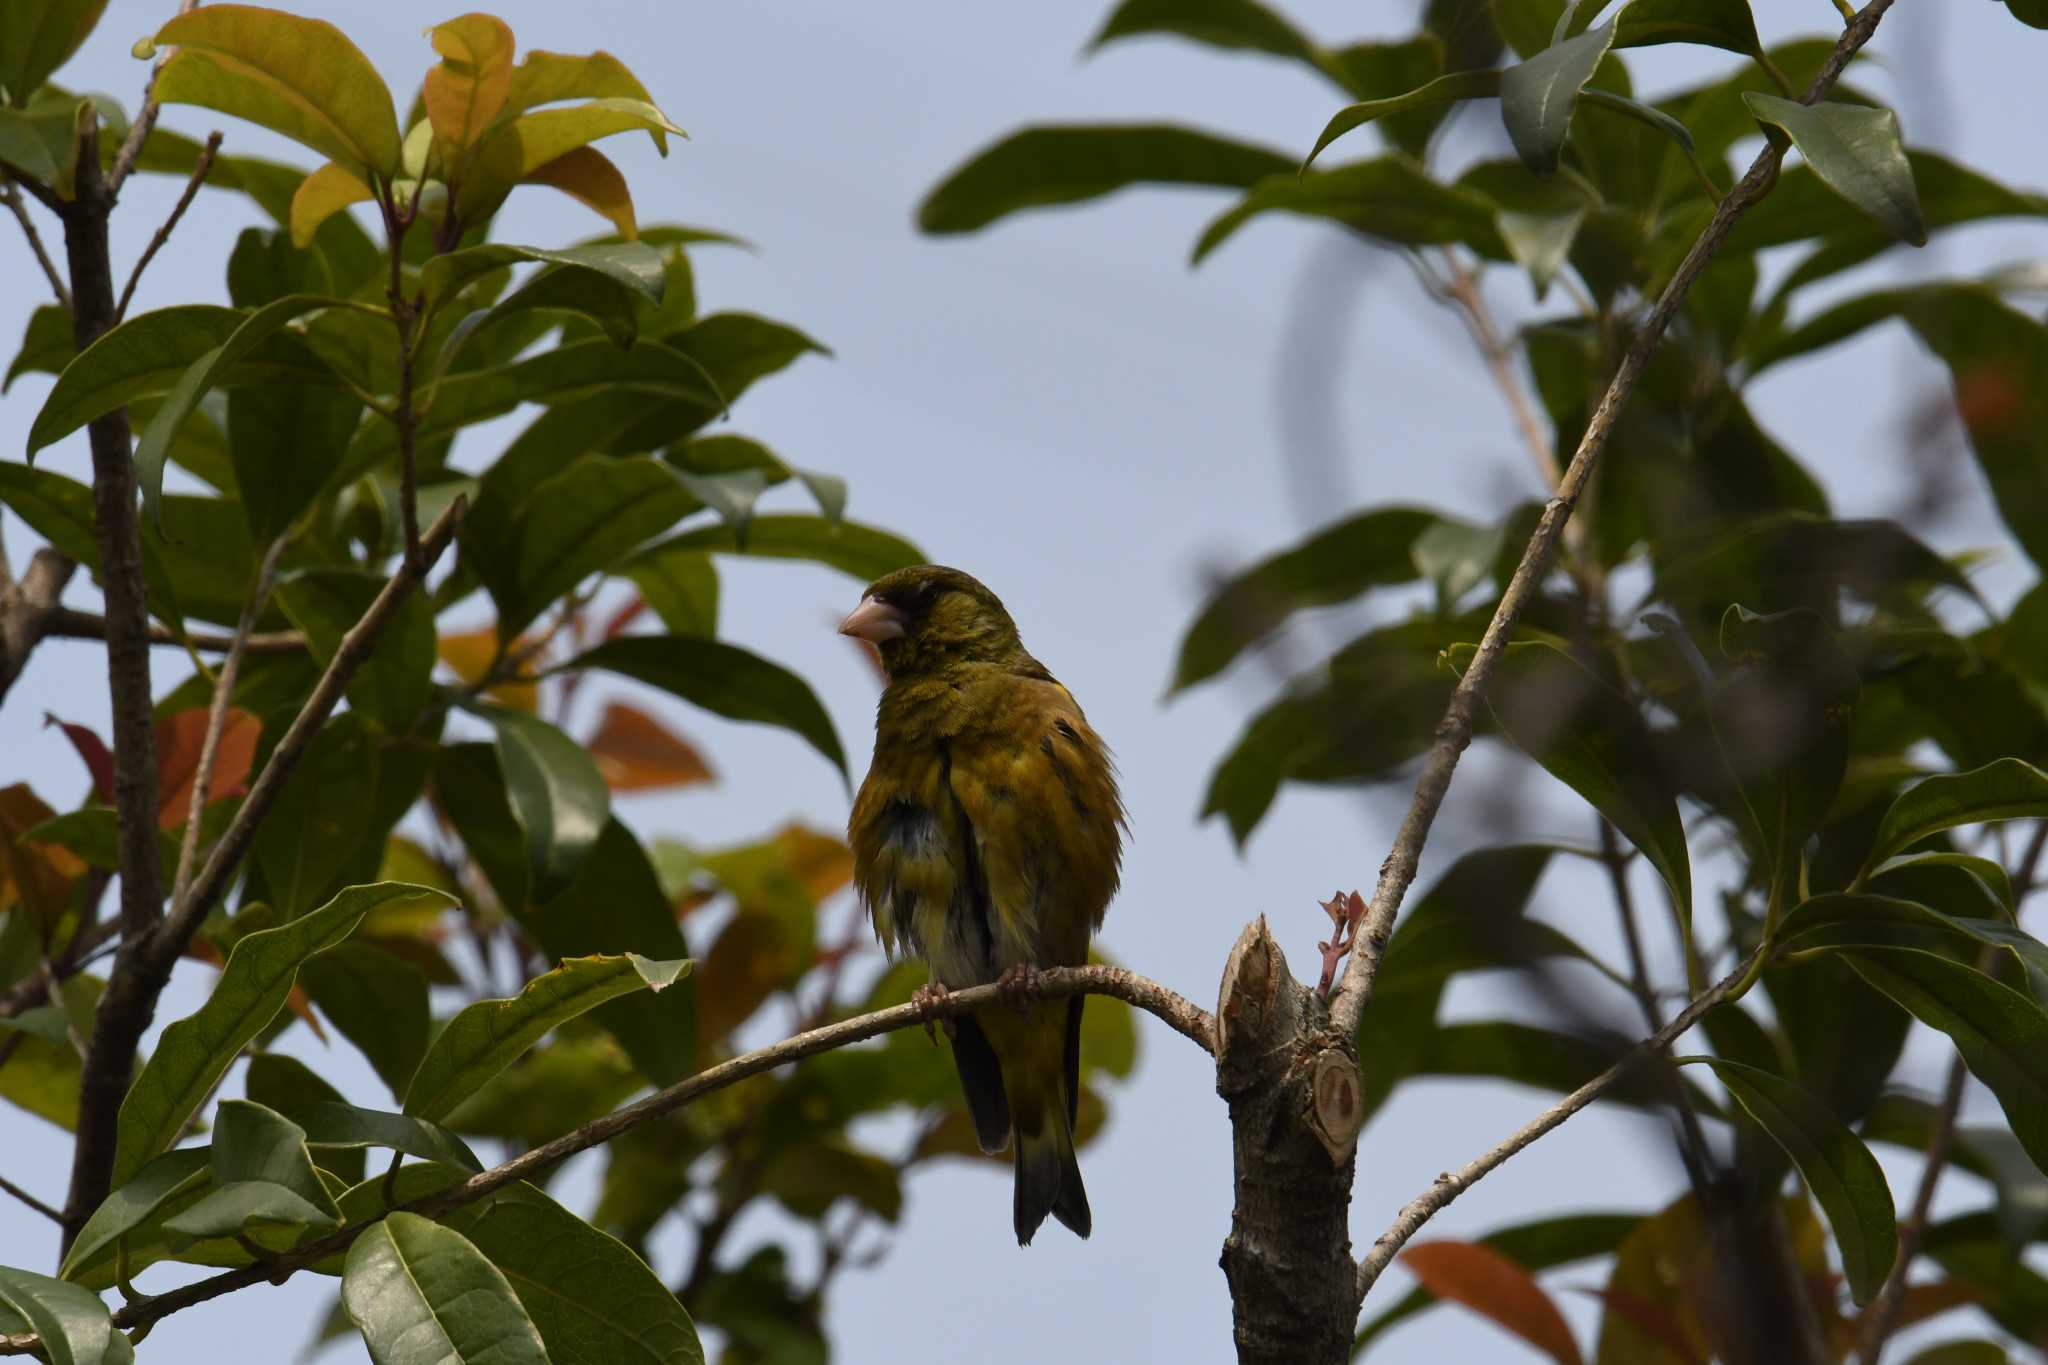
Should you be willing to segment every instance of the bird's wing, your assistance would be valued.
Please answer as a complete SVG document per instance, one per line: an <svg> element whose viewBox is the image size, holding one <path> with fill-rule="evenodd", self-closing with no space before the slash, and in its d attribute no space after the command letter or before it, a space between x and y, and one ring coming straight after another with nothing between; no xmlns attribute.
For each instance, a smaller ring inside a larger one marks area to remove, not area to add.
<svg viewBox="0 0 2048 1365"><path fill-rule="evenodd" d="M1074 965L1085 961L1090 930L1099 925L1118 884L1123 813L1108 752L1064 687L1052 680L1012 679L987 722L952 741L949 785L974 841L980 877L987 887L996 967Z"/></svg>

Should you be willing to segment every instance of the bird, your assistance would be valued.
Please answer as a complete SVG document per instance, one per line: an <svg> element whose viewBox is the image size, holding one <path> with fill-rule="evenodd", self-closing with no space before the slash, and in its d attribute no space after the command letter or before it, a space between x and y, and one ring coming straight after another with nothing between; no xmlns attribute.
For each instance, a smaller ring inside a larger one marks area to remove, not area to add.
<svg viewBox="0 0 2048 1365"><path fill-rule="evenodd" d="M913 998L927 1010L949 990L994 982L1008 987L1009 1000L947 1021L950 1048L979 1146L986 1154L1014 1151L1013 1222L1019 1245L1028 1245L1049 1214L1084 1239L1093 1223L1074 1149L1084 995L1035 1000L1027 987L1041 968L1082 965L1119 884L1126 818L1112 756L1067 688L1024 648L1016 624L994 592L957 568L919 564L874 580L838 629L877 648L887 681L878 704L874 754L848 820L857 894L890 957L921 956L931 979Z"/></svg>

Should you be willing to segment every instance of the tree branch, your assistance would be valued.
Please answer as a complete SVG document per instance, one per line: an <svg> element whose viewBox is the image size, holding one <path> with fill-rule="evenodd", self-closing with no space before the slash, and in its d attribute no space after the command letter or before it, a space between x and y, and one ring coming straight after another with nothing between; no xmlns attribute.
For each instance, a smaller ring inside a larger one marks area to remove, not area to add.
<svg viewBox="0 0 2048 1365"><path fill-rule="evenodd" d="M1933 1196L1949 1158L1968 1073L1960 1053L1952 1059L1941 1105L1925 1154L1923 1169L1910 1211L1899 1227L1897 1253L1892 1269L1875 1300L1863 1314L1858 1339L1859 1358L1864 1365L1878 1365L1885 1344L1903 1305L1907 1274L1918 1252L1930 1213Z"/></svg>
<svg viewBox="0 0 2048 1365"><path fill-rule="evenodd" d="M166 242L206 179L222 141L223 134L217 130L210 134L196 160L185 187L166 220L157 230L138 259L122 292L114 316L116 324L124 317L143 271Z"/></svg>
<svg viewBox="0 0 2048 1365"><path fill-rule="evenodd" d="M1572 1092L1484 1154L1456 1171L1441 1174L1428 1190L1407 1203L1357 1266L1356 1290L1361 1301L1404 1245L1426 1222L1490 1172L1583 1109L1643 1061L1665 1050L1722 1000L1742 981L1751 963L1747 961L1693 1001L1667 1025L1633 1047L1605 1071Z"/></svg>
<svg viewBox="0 0 2048 1365"><path fill-rule="evenodd" d="M1638 330L1590 421L1572 460L1545 509L1472 660L1452 694L1392 848L1384 864L1363 927L1363 940L1354 952L1332 1011L1332 1027L1346 1035L1354 1030L1372 988L1400 903L1417 872L1421 853L1463 751L1471 741L1475 711L1522 612L1539 587L1564 528L1599 463L1617 419L1684 298L1738 219L1773 186L1784 151L1768 143L1736 187L1724 198ZM1807 104L1817 101L1832 87L1851 58L1866 44L1892 0L1871 0L1847 29L1802 99Z"/></svg>
<svg viewBox="0 0 2048 1365"><path fill-rule="evenodd" d="M928 1005L904 1004L833 1023L722 1062L638 1102L615 1111L461 1183L341 1229L285 1253L128 1304L113 1316L115 1325L125 1331L149 1326L169 1315L256 1283L282 1283L298 1270L345 1250L356 1238L393 1210L439 1218L724 1087L809 1057L937 1019L958 1017L986 1007L1011 1008L1017 987L989 984L951 992ZM1213 1017L1166 986L1122 968L1096 965L1042 970L1022 989L1032 999L1055 999L1083 993L1108 996L1149 1012L1208 1053L1215 1049ZM0 1355L33 1353L40 1347L33 1332L0 1336Z"/></svg>
<svg viewBox="0 0 2048 1365"><path fill-rule="evenodd" d="M383 628L452 541L468 503L458 496L443 512L424 538L418 559L405 559L357 624L348 631L305 704L274 749L229 826L168 918L156 955L165 972L186 947L289 776L338 701L356 671L367 658Z"/></svg>
<svg viewBox="0 0 2048 1365"><path fill-rule="evenodd" d="M61 1225L63 1221L63 1215L60 1211L36 1197L4 1177L0 1177L0 1189L34 1211Z"/></svg>
<svg viewBox="0 0 2048 1365"><path fill-rule="evenodd" d="M107 621L99 614L56 606L50 611L43 633L49 637L102 640L107 636ZM225 653L235 644L235 635L204 631L189 631L182 637L164 625L152 622L149 627L149 643L157 646ZM244 643L245 654L297 653L308 646L304 635L296 630L251 634Z"/></svg>
<svg viewBox="0 0 2048 1365"><path fill-rule="evenodd" d="M155 95L155 88L159 74L167 58L167 54L153 64L145 87L142 105L137 117L115 158L106 181L109 196L116 195L132 170L159 116L160 104ZM180 0L176 13L182 15L197 7L199 0Z"/></svg>
<svg viewBox="0 0 2048 1365"><path fill-rule="evenodd" d="M47 546L35 552L23 574L0 595L0 700L4 697L27 664L28 658L43 638L56 632L53 625L64 609L57 604L76 569L74 560Z"/></svg>
<svg viewBox="0 0 2048 1365"><path fill-rule="evenodd" d="M182 901L190 884L202 825L201 812L211 786L218 753L243 654L254 624L271 593L282 554L289 543L289 535L280 535L270 543L241 615L229 649L216 678L205 731L193 779L193 800L185 825L171 896L174 905Z"/></svg>
<svg viewBox="0 0 2048 1365"><path fill-rule="evenodd" d="M138 487L127 410L122 406L87 424L93 471L92 495L107 621L107 671L111 698L120 866L122 946L96 1011L92 1047L82 1069L74 1159L66 1204L65 1245L107 1193L114 1159L118 1113L133 1071L137 1043L153 1014L159 986L148 989L142 965L151 933L160 921L163 896L158 842L157 779L146 599L137 506ZM75 197L61 212L72 292L74 342L80 353L111 326L116 312L107 228L114 190L100 176L96 125L89 124L80 139Z"/></svg>
<svg viewBox="0 0 2048 1365"><path fill-rule="evenodd" d="M0 176L0 199L4 201L19 223L33 254L54 292L57 302L68 314L73 308L71 295L45 246L37 229L24 204L16 181L10 176Z"/></svg>
<svg viewBox="0 0 2048 1365"><path fill-rule="evenodd" d="M1449 248L1444 251L1449 299L1459 311L1506 404L1546 488L1556 490L1561 477L1550 432L1536 410L1515 369L1515 357L1498 332L1480 289L1477 274Z"/></svg>

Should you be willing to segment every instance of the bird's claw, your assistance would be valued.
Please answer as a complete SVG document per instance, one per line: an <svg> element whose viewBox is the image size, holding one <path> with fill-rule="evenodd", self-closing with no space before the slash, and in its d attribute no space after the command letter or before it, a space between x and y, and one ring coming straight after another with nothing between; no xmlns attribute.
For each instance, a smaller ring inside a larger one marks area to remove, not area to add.
<svg viewBox="0 0 2048 1365"><path fill-rule="evenodd" d="M935 1046L937 1036L935 1025L943 1026L949 1038L954 1037L954 1027L951 1018L940 1018L937 1012L939 1006L951 993L943 983L934 981L915 989L911 996L911 1003L916 1007L928 1037Z"/></svg>
<svg viewBox="0 0 2048 1365"><path fill-rule="evenodd" d="M998 978L996 984L1006 1002L1021 1013L1027 1011L1037 998L1040 985L1040 974L1037 968L1029 964L1017 964L1005 970Z"/></svg>

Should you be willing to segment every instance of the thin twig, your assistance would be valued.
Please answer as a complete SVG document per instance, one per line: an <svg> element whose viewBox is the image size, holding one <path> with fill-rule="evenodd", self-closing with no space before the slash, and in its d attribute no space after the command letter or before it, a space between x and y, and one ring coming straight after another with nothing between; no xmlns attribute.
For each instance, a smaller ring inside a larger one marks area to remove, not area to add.
<svg viewBox="0 0 2048 1365"><path fill-rule="evenodd" d="M222 141L223 134L216 130L211 133L196 160L185 187L166 220L156 231L140 256L119 298L114 317L116 324L124 317L142 273L166 242L206 179Z"/></svg>
<svg viewBox="0 0 2048 1365"><path fill-rule="evenodd" d="M533 1178L569 1158L732 1084L804 1059L939 1018L954 1018L987 1007L1010 1008L1019 987L992 983L949 993L928 1005L904 1004L830 1024L726 1061L449 1188L398 1207L402 1210L434 1219L478 1201L517 1181ZM1121 967L1095 966L1042 970L1020 989L1031 998L1052 999L1087 993L1114 997L1154 1015L1207 1052L1214 1052L1214 1020L1207 1012L1163 985ZM114 1324L125 1331L147 1326L171 1314L260 1282L280 1283L300 1269L339 1253L382 1217L380 1213L256 1265L238 1268L129 1304L114 1315ZM39 1347L33 1332L0 1336L0 1355L31 1353Z"/></svg>
<svg viewBox="0 0 2048 1365"><path fill-rule="evenodd" d="M0 1176L0 1192L4 1192L36 1212L61 1225L64 1217L59 1210L36 1197L3 1176Z"/></svg>
<svg viewBox="0 0 2048 1365"><path fill-rule="evenodd" d="M205 731L194 774L191 803L184 830L171 896L174 905L181 902L190 884L201 832L203 806L209 793L227 715L248 638L272 591L281 557L291 540L287 534L274 538L265 555L251 591L245 603L230 646L216 678Z"/></svg>
<svg viewBox="0 0 2048 1365"><path fill-rule="evenodd" d="M58 606L51 611L43 633L48 637L105 640L107 628L105 618L99 614ZM237 637L231 634L205 631L190 631L181 636L166 626L152 622L149 627L149 640L152 645L224 653L234 646ZM300 631L251 633L244 643L244 652L250 654L294 653L308 648L306 638Z"/></svg>
<svg viewBox="0 0 2048 1365"><path fill-rule="evenodd" d="M0 598L0 700L11 688L39 643L53 632L53 622L63 610L57 603L76 570L76 561L48 546L37 549L20 578Z"/></svg>
<svg viewBox="0 0 2048 1365"><path fill-rule="evenodd" d="M155 93L157 80L163 66L168 59L167 53L153 64L146 84L141 108L110 169L106 182L109 195L116 195L127 177L132 171L145 143L156 123L161 107ZM197 7L199 0L181 0L176 13L182 15Z"/></svg>
<svg viewBox="0 0 2048 1365"><path fill-rule="evenodd" d="M1550 432L1536 410L1516 370L1514 356L1499 334L1480 288L1477 273L1451 249L1443 253L1446 270L1445 293L1461 315L1515 421L1518 430L1547 489L1556 490L1561 476Z"/></svg>
<svg viewBox="0 0 2048 1365"><path fill-rule="evenodd" d="M0 179L0 199L5 202L16 218L40 267L53 290L58 303L68 314L72 309L72 298L23 201L17 183L10 175Z"/></svg>
<svg viewBox="0 0 2048 1365"><path fill-rule="evenodd" d="M1542 582L1562 530L1593 475L1621 412L1687 293L1737 221L1774 183L1783 150L1768 143L1736 187L1726 196L1641 325L1594 413L1554 496L1547 504L1474 656L1454 690L1393 845L1380 874L1359 949L1355 951L1332 1009L1331 1028L1342 1036L1353 1033L1372 988L1400 903L1418 870L1421 853L1462 752L1471 742L1475 711L1520 616ZM1804 102L1813 103L1832 87L1848 62L1868 40L1893 0L1872 0L1845 33L1805 94Z"/></svg>
<svg viewBox="0 0 2048 1365"><path fill-rule="evenodd" d="M1605 1071L1579 1087L1484 1154L1456 1171L1440 1174L1430 1188L1404 1206L1386 1232L1382 1233L1358 1266L1356 1288L1361 1301L1404 1245L1427 1221L1490 1172L1586 1107L1644 1060L1663 1051L1725 997L1742 979L1750 965L1746 962L1692 1002L1667 1025L1633 1047Z"/></svg>
<svg viewBox="0 0 2048 1365"><path fill-rule="evenodd" d="M1940 1109L1926 1150L1921 1178L1907 1217L1899 1226L1896 1259L1880 1292L1862 1316L1858 1350L1863 1365L1877 1365L1903 1303L1907 1274L1919 1251L1937 1185L1948 1162L1968 1073L1960 1053L1952 1059Z"/></svg>
<svg viewBox="0 0 2048 1365"><path fill-rule="evenodd" d="M343 638L315 688L271 754L229 826L182 897L177 900L160 936L159 959L167 969L189 942L283 786L358 669L371 652L378 635L452 540L468 503L458 496L444 511L423 540L419 562L404 561L361 618Z"/></svg>

